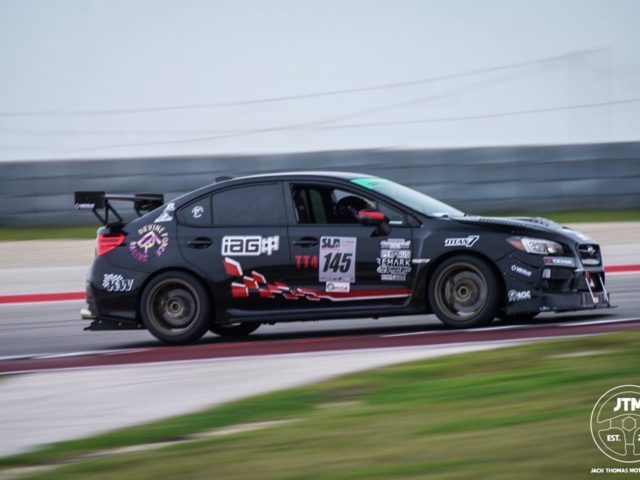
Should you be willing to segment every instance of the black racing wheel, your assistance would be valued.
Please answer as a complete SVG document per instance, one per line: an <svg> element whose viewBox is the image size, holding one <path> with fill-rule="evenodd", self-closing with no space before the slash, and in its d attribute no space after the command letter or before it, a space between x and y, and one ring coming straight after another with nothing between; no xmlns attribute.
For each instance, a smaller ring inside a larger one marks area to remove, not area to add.
<svg viewBox="0 0 640 480"><path fill-rule="evenodd" d="M209 298L205 289L195 277L186 273L177 271L163 273L154 278L145 288L141 296L140 309L142 320L150 332L160 340L168 344L186 344L196 341L205 334L209 326L210 310Z"/></svg>
<svg viewBox="0 0 640 480"><path fill-rule="evenodd" d="M210 331L222 337L242 337L247 336L259 328L261 324L252 322L250 323L241 323L219 324L213 324L208 327Z"/></svg>
<svg viewBox="0 0 640 480"><path fill-rule="evenodd" d="M437 317L446 325L453 328L467 328L485 325L492 321L501 308L502 288L497 276L488 264L481 259L468 255L460 255L448 259L438 266L432 274L428 289L428 294L430 305Z"/></svg>

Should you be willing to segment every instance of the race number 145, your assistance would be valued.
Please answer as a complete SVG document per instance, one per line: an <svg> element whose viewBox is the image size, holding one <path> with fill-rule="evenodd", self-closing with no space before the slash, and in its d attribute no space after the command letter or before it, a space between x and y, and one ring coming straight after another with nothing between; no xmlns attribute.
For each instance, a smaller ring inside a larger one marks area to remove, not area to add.
<svg viewBox="0 0 640 480"><path fill-rule="evenodd" d="M320 242L320 258L321 262L320 266L319 277L320 282L347 282L351 283L355 282L356 241L356 237L321 237Z"/></svg>

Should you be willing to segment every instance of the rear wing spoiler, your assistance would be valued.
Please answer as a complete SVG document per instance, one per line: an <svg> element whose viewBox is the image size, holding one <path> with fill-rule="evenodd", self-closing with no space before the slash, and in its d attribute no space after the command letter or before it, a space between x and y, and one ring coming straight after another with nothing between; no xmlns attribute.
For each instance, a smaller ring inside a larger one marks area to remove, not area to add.
<svg viewBox="0 0 640 480"><path fill-rule="evenodd" d="M143 194L139 193L131 195L117 194L109 194L99 191L79 191L74 193L74 208L77 210L90 210L100 221L105 226L123 224L124 220L118 213L110 202L119 201L133 202L133 208L138 216L156 209L164 204L164 194ZM109 219L110 211L118 220L110 223Z"/></svg>

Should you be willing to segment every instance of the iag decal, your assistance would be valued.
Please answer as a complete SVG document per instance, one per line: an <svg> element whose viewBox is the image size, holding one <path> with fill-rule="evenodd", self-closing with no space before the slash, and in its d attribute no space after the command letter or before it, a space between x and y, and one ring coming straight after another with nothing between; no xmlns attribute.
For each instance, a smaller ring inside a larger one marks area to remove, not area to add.
<svg viewBox="0 0 640 480"><path fill-rule="evenodd" d="M253 236L223 236L222 241L221 254L224 256L258 256L266 254L268 257L279 250L279 236L274 236L264 237L257 235Z"/></svg>
<svg viewBox="0 0 640 480"><path fill-rule="evenodd" d="M144 226L137 230L140 239L130 242L129 246L129 250L134 259L141 262L146 262L153 257L158 257L162 255L168 246L169 242L169 236L164 226L155 223Z"/></svg>
<svg viewBox="0 0 640 480"><path fill-rule="evenodd" d="M310 268L314 269L318 268L318 255L295 255L295 263L296 269L306 269Z"/></svg>
<svg viewBox="0 0 640 480"><path fill-rule="evenodd" d="M444 240L444 247L463 247L470 248L479 240L480 236L478 235L468 235L470 236L459 238L448 238Z"/></svg>
<svg viewBox="0 0 640 480"><path fill-rule="evenodd" d="M134 279L125 278L120 274L103 274L102 288L109 292L128 292L132 290Z"/></svg>

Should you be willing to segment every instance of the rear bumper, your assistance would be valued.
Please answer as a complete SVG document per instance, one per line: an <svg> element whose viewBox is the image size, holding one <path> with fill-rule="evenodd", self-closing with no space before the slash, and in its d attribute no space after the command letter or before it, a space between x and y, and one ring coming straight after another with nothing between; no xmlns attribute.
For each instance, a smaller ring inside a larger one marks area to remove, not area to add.
<svg viewBox="0 0 640 480"><path fill-rule="evenodd" d="M83 320L87 320L92 322L83 330L111 330L134 329L143 329L144 327L136 317L135 298L135 294L124 294L121 292L107 292L96 286L89 280L86 285L86 307L80 310L80 315Z"/></svg>

